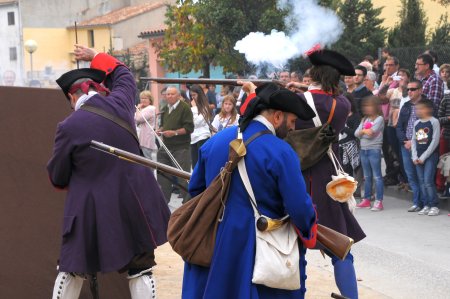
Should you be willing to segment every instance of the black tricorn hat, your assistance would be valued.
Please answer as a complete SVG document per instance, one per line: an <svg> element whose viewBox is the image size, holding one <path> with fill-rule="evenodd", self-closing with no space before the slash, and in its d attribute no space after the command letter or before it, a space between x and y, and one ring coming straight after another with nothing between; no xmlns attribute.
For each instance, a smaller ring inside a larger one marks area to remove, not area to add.
<svg viewBox="0 0 450 299"><path fill-rule="evenodd" d="M339 71L341 75L352 76L356 75L355 74L354 66L352 64L347 58L338 52L326 49L318 49L311 51L307 54L312 64L316 66L327 65L332 67Z"/></svg>
<svg viewBox="0 0 450 299"><path fill-rule="evenodd" d="M56 82L61 88L65 95L67 99L69 99L68 94L69 91L74 82L80 79L86 78L91 79L96 82L99 83L103 82L106 77L106 73L100 70L89 68L84 68L82 69L78 69L67 72L60 76L56 81Z"/></svg>
<svg viewBox="0 0 450 299"><path fill-rule="evenodd" d="M309 120L315 117L315 113L307 103L297 94L291 91L276 84L272 83L267 83L260 86L256 89L256 95L267 103L267 109L273 109L288 112L295 114L299 119L305 120Z"/></svg>
<svg viewBox="0 0 450 299"><path fill-rule="evenodd" d="M247 108L240 126L242 131L244 131L250 121L262 111L266 109L272 109L295 114L299 119L306 120L310 120L316 116L312 109L300 96L293 92L274 83L266 83L256 88L256 98L252 100Z"/></svg>

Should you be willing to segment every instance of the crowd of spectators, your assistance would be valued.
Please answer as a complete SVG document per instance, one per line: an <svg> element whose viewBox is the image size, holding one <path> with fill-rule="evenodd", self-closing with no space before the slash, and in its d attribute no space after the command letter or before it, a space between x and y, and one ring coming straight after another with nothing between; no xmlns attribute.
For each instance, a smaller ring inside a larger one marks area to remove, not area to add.
<svg viewBox="0 0 450 299"><path fill-rule="evenodd" d="M355 66L355 76L342 76L341 92L345 94L351 103L352 108L347 120L346 126L339 136L340 157L346 172L351 175L360 183L354 197L360 198L358 208L369 208L373 211L383 211L383 195L385 186L397 186L399 190L412 193L412 204L408 211L431 216L439 215L439 201L443 198L450 198L450 99L450 64L438 65L438 55L432 51L427 51L417 56L413 75L388 49L383 49L380 59L374 59L370 54ZM166 87L161 92L159 105L160 121L156 122L156 109L147 107L153 105L153 98L147 90L140 94L141 102L136 113L136 123L141 137L144 154L149 157L154 158L151 153L156 152L155 136L148 137L149 131L143 127L143 117L147 117L149 123L157 133L171 144L171 138L181 138L186 144L185 148L190 152L189 168L196 165L198 148L213 135L227 127L236 125L239 120L239 107L245 103L246 95L239 87L229 86L222 86L218 93L215 85L183 85L179 88L172 86ZM183 115L191 120L179 120L179 127L168 130L164 119L178 107L180 101L191 107L191 114ZM285 83L291 82L300 82L307 86L312 82L308 70L304 72L282 70L277 75L277 79ZM175 98L167 99L167 89L173 90ZM382 165L384 161L385 167L384 176L382 176ZM257 76L248 76L248 80L257 79ZM190 135L190 139L185 137L179 135ZM172 163L166 158L165 163Z"/></svg>

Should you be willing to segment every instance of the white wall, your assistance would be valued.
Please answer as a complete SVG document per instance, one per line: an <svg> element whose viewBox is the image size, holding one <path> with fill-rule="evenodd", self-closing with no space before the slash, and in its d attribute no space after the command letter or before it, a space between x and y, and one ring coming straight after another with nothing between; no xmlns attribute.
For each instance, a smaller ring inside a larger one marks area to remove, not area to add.
<svg viewBox="0 0 450 299"><path fill-rule="evenodd" d="M110 12L128 5L130 0L19 0L23 17L23 23L25 28L37 28L41 27L46 28L62 28L70 26L73 26L75 21L81 22Z"/></svg>
<svg viewBox="0 0 450 299"><path fill-rule="evenodd" d="M118 23L113 25L113 38L122 40L123 49L129 48L143 41L138 36L141 32L158 27L163 26L165 18L166 6L161 7L156 9L142 14L129 19Z"/></svg>
<svg viewBox="0 0 450 299"><path fill-rule="evenodd" d="M22 59L23 59L22 53L23 53L21 42L21 33L20 18L17 4L10 4L6 5L0 5L0 36L2 41L0 43L0 85L5 85L4 78L5 71L11 70L16 74L15 85L23 85L24 79L22 67L23 63ZM10 60L10 47L16 47L17 58L14 62ZM8 12L14 12L15 24L10 26L8 23Z"/></svg>
<svg viewBox="0 0 450 299"><path fill-rule="evenodd" d="M23 23L25 28L33 27L35 28L42 27L49 28L53 27L57 28L73 26L75 21L79 22L103 15L115 10L132 5L136 5L144 3L160 1L161 0L19 0L23 16ZM167 0L170 2L174 2L174 0Z"/></svg>

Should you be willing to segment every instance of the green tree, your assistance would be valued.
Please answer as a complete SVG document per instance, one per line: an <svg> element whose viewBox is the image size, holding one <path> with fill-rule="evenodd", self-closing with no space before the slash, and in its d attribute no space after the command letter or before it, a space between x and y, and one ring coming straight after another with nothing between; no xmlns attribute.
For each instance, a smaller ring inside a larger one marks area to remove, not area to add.
<svg viewBox="0 0 450 299"><path fill-rule="evenodd" d="M423 8L423 4L421 0L401 0L402 6L398 16L399 16L400 22L395 25L389 32L388 37L388 45L393 48L404 47L422 46L426 44L426 29L428 21Z"/></svg>
<svg viewBox="0 0 450 299"><path fill-rule="evenodd" d="M435 29L431 32L429 46L433 46L442 45L450 46L450 24L448 19L448 15L447 13L443 15L442 14L439 20Z"/></svg>
<svg viewBox="0 0 450 299"><path fill-rule="evenodd" d="M341 4L342 0L319 0L318 3L320 5L326 7L328 7L336 11L337 11L339 7Z"/></svg>
<svg viewBox="0 0 450 299"><path fill-rule="evenodd" d="M188 73L193 69L197 71L203 68L214 60L215 49L207 44L205 37L205 28L203 24L197 21L195 17L199 9L199 5L190 0L183 1L179 0L176 5L168 6L167 10L165 23L167 27L163 41L155 44L157 50L160 57L164 59L166 65L170 71L178 71L182 73ZM209 67L202 71L209 76Z"/></svg>
<svg viewBox="0 0 450 299"><path fill-rule="evenodd" d="M332 46L332 48L344 54L348 57L356 62L368 54L375 55L378 48L383 46L386 38L386 30L382 25L384 20L379 17L383 8L374 8L371 0L346 0L341 3L337 13L341 19L345 26L343 34L337 43Z"/></svg>
<svg viewBox="0 0 450 299"><path fill-rule="evenodd" d="M224 72L243 72L250 67L245 61L243 55L239 54L234 48L235 43L251 32L258 31L268 33L271 29L284 30L284 18L288 12L279 10L276 5L276 0L261 1L257 0L242 1L238 0L198 0L195 4L192 0L178 1L177 5L169 6L166 15L167 30L163 41L156 45L160 57L164 59L166 64L170 71L178 71L182 73L187 73L193 70L197 71L201 70L204 76L209 77L211 65L220 65L224 67Z"/></svg>

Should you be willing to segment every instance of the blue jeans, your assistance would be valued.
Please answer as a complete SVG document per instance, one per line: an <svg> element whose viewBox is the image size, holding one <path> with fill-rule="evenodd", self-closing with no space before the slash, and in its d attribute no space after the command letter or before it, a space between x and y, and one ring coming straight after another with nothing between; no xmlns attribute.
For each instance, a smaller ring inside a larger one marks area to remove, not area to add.
<svg viewBox="0 0 450 299"><path fill-rule="evenodd" d="M408 183L411 188L413 192L413 204L421 208L423 208L423 204L419 182L417 175L416 168L412 160L411 153L411 151L406 149L402 144L401 146L401 150L403 162L403 164L406 175L408 179Z"/></svg>
<svg viewBox="0 0 450 299"><path fill-rule="evenodd" d="M423 164L416 165L416 170L421 190L423 197L423 202L425 206L432 207L437 207L438 204L436 187L435 182L435 176L439 157L437 152L434 152L429 158L425 160Z"/></svg>
<svg viewBox="0 0 450 299"><path fill-rule="evenodd" d="M372 195L372 184L373 180L375 181L376 197L377 200L383 200L384 185L382 176L381 167L381 149L370 149L366 150L361 150L360 154L361 158L361 162L363 170L364 176L364 199L370 199Z"/></svg>

